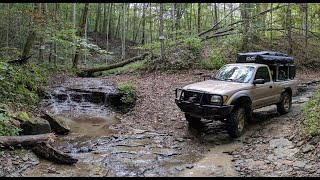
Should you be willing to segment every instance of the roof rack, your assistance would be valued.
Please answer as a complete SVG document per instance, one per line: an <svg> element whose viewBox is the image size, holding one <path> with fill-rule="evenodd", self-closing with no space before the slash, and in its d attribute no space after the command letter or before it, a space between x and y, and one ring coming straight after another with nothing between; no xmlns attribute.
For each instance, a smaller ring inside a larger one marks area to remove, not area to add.
<svg viewBox="0 0 320 180"><path fill-rule="evenodd" d="M256 52L238 53L237 56L236 63L260 63L269 65L274 64L293 64L294 62L294 58L292 57L290 57L286 54L278 52L268 51L259 51L261 52Z"/></svg>

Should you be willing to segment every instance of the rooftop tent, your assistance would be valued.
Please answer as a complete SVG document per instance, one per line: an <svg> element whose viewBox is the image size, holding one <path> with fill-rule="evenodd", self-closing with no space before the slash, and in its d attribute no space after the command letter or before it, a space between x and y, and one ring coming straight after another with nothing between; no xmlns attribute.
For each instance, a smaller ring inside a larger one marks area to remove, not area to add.
<svg viewBox="0 0 320 180"><path fill-rule="evenodd" d="M280 63L282 64L293 63L294 61L293 57L290 57L286 54L278 52L266 51L262 51L260 52L237 53L237 58L236 62L239 63L258 63L269 64Z"/></svg>

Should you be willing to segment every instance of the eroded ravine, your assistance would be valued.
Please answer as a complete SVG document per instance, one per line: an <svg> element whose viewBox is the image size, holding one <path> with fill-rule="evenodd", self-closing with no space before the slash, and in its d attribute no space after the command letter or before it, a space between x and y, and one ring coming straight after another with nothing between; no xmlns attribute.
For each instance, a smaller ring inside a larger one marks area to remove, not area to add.
<svg viewBox="0 0 320 180"><path fill-rule="evenodd" d="M161 133L143 128L139 129L128 126L123 126L121 132L113 128L113 124L121 125L122 120L122 115L114 112L107 102L106 94L115 92L113 88L101 79L95 78L86 79L84 78L75 78L60 86L51 88L49 98L43 100L42 107L63 118L70 127L72 132L65 136L59 136L54 145L56 148L79 159L77 163L73 165L60 165L41 159L39 164L29 169L22 174L24 176L109 176L113 177L134 176L234 176L240 176L239 169L237 165L238 161L234 162L235 158L234 151L245 147L251 141L251 137L256 135L266 125L280 121L297 113L301 110L301 102L307 100L312 94L314 90L314 86L308 86L306 92L299 95L293 99L293 111L284 116L279 116L273 105L254 112L254 116L257 120L256 122L248 125L244 135L237 139L231 139L225 129L225 124L218 122L212 122L208 121L204 123L203 127L197 130L193 129L182 129L182 131L189 131L188 136L179 136L168 133ZM94 96L88 95L93 92ZM57 99L54 100L54 95Z"/></svg>

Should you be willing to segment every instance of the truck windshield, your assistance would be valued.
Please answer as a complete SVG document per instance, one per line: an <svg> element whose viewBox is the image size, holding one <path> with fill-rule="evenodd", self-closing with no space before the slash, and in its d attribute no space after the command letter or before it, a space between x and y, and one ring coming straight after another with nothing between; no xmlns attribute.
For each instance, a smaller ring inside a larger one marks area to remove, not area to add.
<svg viewBox="0 0 320 180"><path fill-rule="evenodd" d="M253 75L254 71L254 67L250 66L244 66L228 65L224 65L212 78L213 80L228 81L244 83L248 83L251 79Z"/></svg>

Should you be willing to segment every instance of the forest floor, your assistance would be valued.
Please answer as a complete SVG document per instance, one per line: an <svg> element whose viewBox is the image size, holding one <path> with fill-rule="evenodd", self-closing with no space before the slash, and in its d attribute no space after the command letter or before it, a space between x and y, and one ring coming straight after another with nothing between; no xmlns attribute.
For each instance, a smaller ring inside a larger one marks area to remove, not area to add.
<svg viewBox="0 0 320 180"><path fill-rule="evenodd" d="M84 149L88 149L86 140L82 142L83 146L79 148L77 157L82 161L75 166L58 166L52 163L44 163L29 150L3 151L0 158L0 176L38 176L41 170L41 176L293 176L320 176L319 150L319 142L312 143L316 150L307 149L312 142L307 142L296 134L300 123L302 105L311 97L316 88L314 84L310 83L306 91L293 98L293 107L291 112L286 115L280 116L276 111L275 106L270 106L254 111L254 117L257 121L248 125L243 136L236 139L231 139L226 132L224 124L219 122L204 121L203 127L196 129L189 128L183 114L174 102L174 89L198 81L202 81L201 73L209 75L212 71L192 71L173 73L158 72L143 74L132 73L117 75L110 75L98 78L110 83L129 82L135 86L137 91L137 103L131 112L121 115L121 123L112 125L116 133L108 137L104 136L89 142L95 142L96 147L91 149L92 153L91 159L80 159L87 153L81 153ZM319 80L319 72L298 71L296 78L300 84L309 82L313 80ZM80 174L85 172L86 170L90 174ZM60 146L63 150L69 148ZM103 152L107 154L102 156Z"/></svg>

